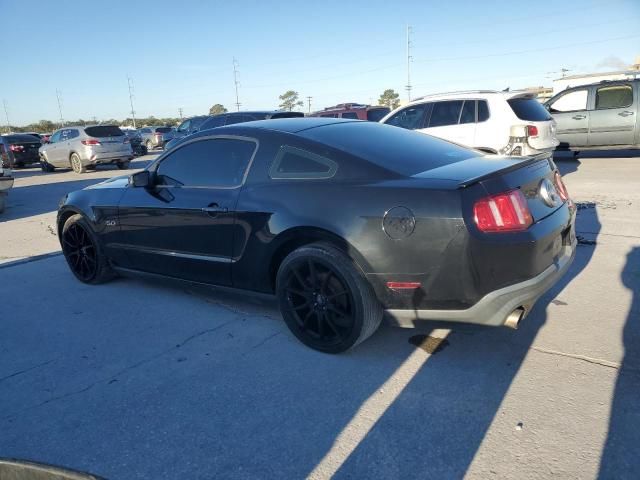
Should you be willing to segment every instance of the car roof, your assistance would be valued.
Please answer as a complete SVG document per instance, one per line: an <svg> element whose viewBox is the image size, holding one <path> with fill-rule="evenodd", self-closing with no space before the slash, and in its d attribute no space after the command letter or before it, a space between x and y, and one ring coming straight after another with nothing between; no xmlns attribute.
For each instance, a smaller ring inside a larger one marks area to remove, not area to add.
<svg viewBox="0 0 640 480"><path fill-rule="evenodd" d="M361 122L358 120L331 118L313 117L294 117L292 118L287 118L263 120L252 121L239 124L235 124L223 127L217 127L220 129L224 129L238 127L278 131L288 133L296 133L313 128L339 123L346 123Z"/></svg>
<svg viewBox="0 0 640 480"><path fill-rule="evenodd" d="M535 97L534 93L524 90L503 91L487 90L475 90L471 91L465 91L447 92L427 95L413 99L408 105L434 100L461 99L466 99L483 97L490 98L502 97L506 100L516 97L530 96Z"/></svg>

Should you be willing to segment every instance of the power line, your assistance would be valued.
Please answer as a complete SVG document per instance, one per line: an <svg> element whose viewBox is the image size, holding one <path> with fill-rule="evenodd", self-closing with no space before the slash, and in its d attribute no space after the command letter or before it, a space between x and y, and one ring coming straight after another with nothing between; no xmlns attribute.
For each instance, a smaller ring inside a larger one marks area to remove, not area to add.
<svg viewBox="0 0 640 480"><path fill-rule="evenodd" d="M61 93L57 88L56 90L56 95L60 118L60 128L64 127L64 121L62 111L62 106Z"/></svg>
<svg viewBox="0 0 640 480"><path fill-rule="evenodd" d="M3 99L3 102L6 119L7 125L7 133L11 133L9 132L11 131L9 118L8 111L8 107L6 99Z"/></svg>
<svg viewBox="0 0 640 480"><path fill-rule="evenodd" d="M233 67L234 79L235 91L236 101L237 111L240 111L240 107L241 103L239 101L239 94L238 90L239 86L238 73L239 73L237 69L238 65L238 62L237 62L235 57L233 57Z"/></svg>
<svg viewBox="0 0 640 480"><path fill-rule="evenodd" d="M127 78L128 85L130 104L131 108L131 112L134 130L136 127L136 123L134 106L133 101L133 87L131 78L128 75Z"/></svg>

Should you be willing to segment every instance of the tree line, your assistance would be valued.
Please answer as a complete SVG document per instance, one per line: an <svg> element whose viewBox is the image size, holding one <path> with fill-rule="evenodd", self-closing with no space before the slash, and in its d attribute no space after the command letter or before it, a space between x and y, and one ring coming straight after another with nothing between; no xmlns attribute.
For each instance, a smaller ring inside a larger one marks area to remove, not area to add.
<svg viewBox="0 0 640 480"><path fill-rule="evenodd" d="M42 120L23 126L5 125L1 131L50 133L64 126L59 122L55 122L48 120ZM177 126L183 119L176 117L166 117L158 118L154 116L150 116L145 118L136 118L136 127L151 126ZM304 105L300 97L299 93L293 90L289 90L279 96L280 102L279 106L281 109L291 111ZM92 119L90 120L80 119L73 121L65 121L64 125L81 125L104 124L133 127L133 119L129 117L123 120L111 119L102 120ZM392 89L386 89L380 96L378 100L378 105L387 106L392 109L396 108L400 105L399 94ZM212 106L209 110L209 115L214 115L224 113L228 111L224 105L217 103Z"/></svg>

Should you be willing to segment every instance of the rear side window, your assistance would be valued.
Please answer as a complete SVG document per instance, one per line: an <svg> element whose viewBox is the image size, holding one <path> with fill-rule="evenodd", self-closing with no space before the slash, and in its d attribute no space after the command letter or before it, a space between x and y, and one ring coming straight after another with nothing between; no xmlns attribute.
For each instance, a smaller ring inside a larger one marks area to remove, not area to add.
<svg viewBox="0 0 640 480"><path fill-rule="evenodd" d="M120 128L116 126L102 125L104 126L97 126L89 127L85 128L85 133L90 136L99 138L103 137L120 136L124 136L124 134Z"/></svg>
<svg viewBox="0 0 640 480"><path fill-rule="evenodd" d="M320 117L331 118L337 118L338 116L338 114L321 114Z"/></svg>
<svg viewBox="0 0 640 480"><path fill-rule="evenodd" d="M475 123L475 110L476 100L465 100L460 117L459 124Z"/></svg>
<svg viewBox="0 0 640 480"><path fill-rule="evenodd" d="M479 100L477 104L478 113L478 117L477 121L479 122L483 122L489 119L489 112L487 102L484 100Z"/></svg>
<svg viewBox="0 0 640 480"><path fill-rule="evenodd" d="M236 187L242 184L251 159L256 148L256 143L248 140L221 138L198 141L184 145L169 154L158 166L157 173L160 184L173 186L198 187Z"/></svg>
<svg viewBox="0 0 640 480"><path fill-rule="evenodd" d="M369 121L378 122L391 111L388 107L383 107L381 108L373 108L367 111L367 120Z"/></svg>
<svg viewBox="0 0 640 480"><path fill-rule="evenodd" d="M347 119L358 119L358 117L357 113L353 112L346 112L342 113L341 117Z"/></svg>
<svg viewBox="0 0 640 480"><path fill-rule="evenodd" d="M329 178L335 175L338 166L336 162L327 158L295 147L287 146L283 146L276 156L270 169L269 175L273 179L316 179Z"/></svg>
<svg viewBox="0 0 640 480"><path fill-rule="evenodd" d="M429 127L433 127L453 125L457 124L463 104L463 100L457 100L455 101L443 101L434 103L432 113L430 118Z"/></svg>
<svg viewBox="0 0 640 480"><path fill-rule="evenodd" d="M304 114L301 112L281 112L273 114L270 118L272 119L283 118L295 118L304 117Z"/></svg>
<svg viewBox="0 0 640 480"><path fill-rule="evenodd" d="M507 100L508 103L515 114L520 120L531 121L544 121L551 120L551 117L543 105L533 98L521 98L514 98Z"/></svg>
<svg viewBox="0 0 640 480"><path fill-rule="evenodd" d="M217 116L211 117L206 120L201 127L202 130L204 130L221 126L225 125L225 117L224 115L221 115Z"/></svg>
<svg viewBox="0 0 640 480"><path fill-rule="evenodd" d="M227 118L226 125L228 125L247 122L255 120L252 116L240 114L238 115L229 115Z"/></svg>
<svg viewBox="0 0 640 480"><path fill-rule="evenodd" d="M406 108L397 113L386 121L385 124L396 126L410 130L423 128L425 112L428 104L418 104L407 108Z"/></svg>
<svg viewBox="0 0 640 480"><path fill-rule="evenodd" d="M595 108L599 109L622 108L630 106L633 102L633 94L631 85L617 85L613 86L610 86L598 88L596 92L596 103Z"/></svg>
<svg viewBox="0 0 640 480"><path fill-rule="evenodd" d="M587 106L588 91L585 88L567 93L558 98L550 104L550 112L566 112L586 110Z"/></svg>

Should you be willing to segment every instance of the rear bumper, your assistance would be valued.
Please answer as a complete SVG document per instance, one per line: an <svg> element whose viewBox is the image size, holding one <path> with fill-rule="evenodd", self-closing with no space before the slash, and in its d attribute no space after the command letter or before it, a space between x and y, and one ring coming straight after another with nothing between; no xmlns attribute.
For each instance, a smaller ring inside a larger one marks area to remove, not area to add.
<svg viewBox="0 0 640 480"><path fill-rule="evenodd" d="M523 318L529 313L536 301L564 275L574 260L577 242L574 238L572 245L565 246L555 262L538 275L528 280L511 285L488 293L470 308L461 310L426 310L390 309L385 311L387 319L392 325L403 327L414 327L419 322L425 320L435 320L470 323L494 326L503 326L511 313L518 308L524 308Z"/></svg>

